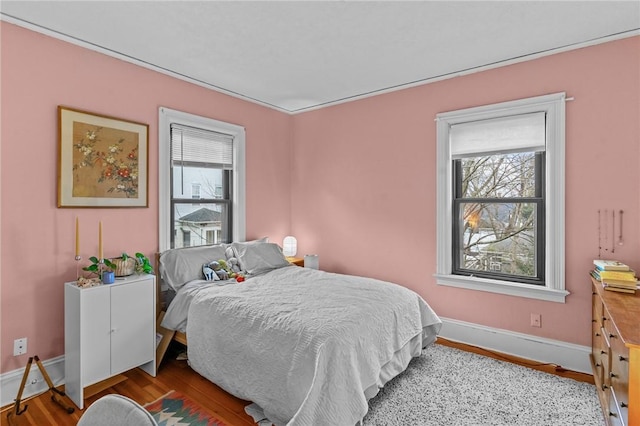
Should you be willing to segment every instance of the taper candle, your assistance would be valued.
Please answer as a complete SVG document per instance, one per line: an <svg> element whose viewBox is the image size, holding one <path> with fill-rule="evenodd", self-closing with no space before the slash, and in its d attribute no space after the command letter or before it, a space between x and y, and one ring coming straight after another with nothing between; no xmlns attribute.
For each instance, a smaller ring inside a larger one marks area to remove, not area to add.
<svg viewBox="0 0 640 426"><path fill-rule="evenodd" d="M100 221L99 224L99 257L98 255L99 260L102 260L103 258L103 242L102 225L102 221Z"/></svg>
<svg viewBox="0 0 640 426"><path fill-rule="evenodd" d="M76 217L76 229L75 236L76 234L75 245L75 255L76 257L80 256L80 243L79 224L79 219L80 218Z"/></svg>

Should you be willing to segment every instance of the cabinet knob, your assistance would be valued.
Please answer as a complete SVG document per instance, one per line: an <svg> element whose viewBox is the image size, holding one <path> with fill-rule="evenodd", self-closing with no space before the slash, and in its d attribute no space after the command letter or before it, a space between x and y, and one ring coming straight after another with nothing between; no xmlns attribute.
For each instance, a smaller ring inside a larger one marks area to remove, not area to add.
<svg viewBox="0 0 640 426"><path fill-rule="evenodd" d="M619 376L615 374L616 373L610 372L610 374L609 374L611 378L614 378Z"/></svg>
<svg viewBox="0 0 640 426"><path fill-rule="evenodd" d="M628 404L627 404L623 402L621 402L620 405L621 408L625 408L628 407Z"/></svg>
<svg viewBox="0 0 640 426"><path fill-rule="evenodd" d="M628 359L620 355L619 357L619 361L628 361Z"/></svg>
<svg viewBox="0 0 640 426"><path fill-rule="evenodd" d="M595 335L596 336L598 336L599 338L600 334L601 333L596 332Z"/></svg>
<svg viewBox="0 0 640 426"><path fill-rule="evenodd" d="M618 337L617 336L611 333L609 333L609 337L612 338Z"/></svg>
<svg viewBox="0 0 640 426"><path fill-rule="evenodd" d="M608 390L608 386L604 384L602 384L602 389L604 392L607 388Z"/></svg>
<svg viewBox="0 0 640 426"><path fill-rule="evenodd" d="M609 412L609 416L614 417L618 417L617 413Z"/></svg>
<svg viewBox="0 0 640 426"><path fill-rule="evenodd" d="M601 354L607 354L607 352L603 350L601 350Z"/></svg>

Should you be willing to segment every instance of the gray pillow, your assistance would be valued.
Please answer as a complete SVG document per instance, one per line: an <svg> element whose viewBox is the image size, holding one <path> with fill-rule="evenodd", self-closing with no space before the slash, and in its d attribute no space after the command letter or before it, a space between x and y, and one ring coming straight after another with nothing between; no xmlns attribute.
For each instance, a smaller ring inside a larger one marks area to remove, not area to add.
<svg viewBox="0 0 640 426"><path fill-rule="evenodd" d="M263 273L275 269L287 266L293 266L288 262L283 254L282 250L278 245L273 243L252 242L250 243L232 243L231 246L239 263L241 269L248 274L254 275Z"/></svg>
<svg viewBox="0 0 640 426"><path fill-rule="evenodd" d="M215 260L225 259L225 254L226 244L216 245L180 248L167 250L160 255L159 262L159 269L160 275L166 284L177 292L183 285L192 280L204 278L202 268L205 263L207 264Z"/></svg>

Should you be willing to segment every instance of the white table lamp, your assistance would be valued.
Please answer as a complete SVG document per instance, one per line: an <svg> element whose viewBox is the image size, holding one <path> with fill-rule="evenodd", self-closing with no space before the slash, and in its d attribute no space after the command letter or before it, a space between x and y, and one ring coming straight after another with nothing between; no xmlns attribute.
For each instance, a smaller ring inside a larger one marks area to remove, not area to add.
<svg viewBox="0 0 640 426"><path fill-rule="evenodd" d="M295 237L291 236L288 236L284 238L283 243L283 252L284 256L289 257L293 257L296 255L297 251L297 241Z"/></svg>

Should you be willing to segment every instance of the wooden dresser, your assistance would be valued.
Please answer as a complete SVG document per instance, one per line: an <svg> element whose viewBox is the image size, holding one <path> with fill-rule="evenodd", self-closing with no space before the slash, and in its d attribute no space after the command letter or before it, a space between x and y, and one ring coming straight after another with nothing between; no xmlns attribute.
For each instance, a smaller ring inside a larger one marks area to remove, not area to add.
<svg viewBox="0 0 640 426"><path fill-rule="evenodd" d="M630 294L606 291L598 281L591 277L593 293L592 332L592 344L591 363L598 394L607 425L640 425L640 291Z"/></svg>

